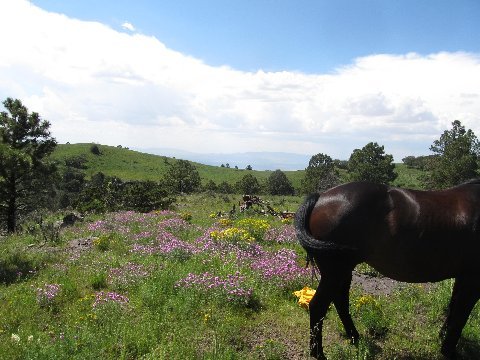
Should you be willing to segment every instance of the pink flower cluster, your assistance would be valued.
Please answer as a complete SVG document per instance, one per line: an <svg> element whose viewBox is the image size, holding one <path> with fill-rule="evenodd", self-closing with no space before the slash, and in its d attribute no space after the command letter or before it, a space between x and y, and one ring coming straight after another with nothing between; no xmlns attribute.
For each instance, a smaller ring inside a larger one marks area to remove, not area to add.
<svg viewBox="0 0 480 360"><path fill-rule="evenodd" d="M285 243L294 243L297 241L296 236L295 229L293 225L283 225L277 229L273 227L266 231L265 237L265 241L270 242L276 242L280 244Z"/></svg>
<svg viewBox="0 0 480 360"><path fill-rule="evenodd" d="M308 271L304 268L298 265L297 260L298 257L295 251L283 248L275 252L267 251L258 243L254 243L241 247L235 244L215 240L207 235L215 229L209 229L203 236L197 239L197 245L200 250L204 252L210 252L220 257L226 263L233 261L239 266L248 266L257 273L265 280L270 281L275 281L277 286L288 286L292 281L308 279ZM285 239L291 235L293 231L293 227L285 226L278 234L285 234Z"/></svg>
<svg viewBox="0 0 480 360"><path fill-rule="evenodd" d="M89 231L94 232L106 233L109 232L116 232L122 234L128 234L131 230L127 227L118 222L102 220L97 221L89 224L87 228Z"/></svg>
<svg viewBox="0 0 480 360"><path fill-rule="evenodd" d="M196 246L192 244L179 239L172 234L166 231L160 231L157 236L156 240L147 245L139 244L133 244L130 252L136 253L140 253L145 255L162 254L168 254L174 251L181 251L185 253L190 254L198 253L199 251Z"/></svg>
<svg viewBox="0 0 480 360"><path fill-rule="evenodd" d="M159 229L164 230L176 232L174 231L180 231L189 229L193 227L194 226L189 223L181 218L176 217L172 217L166 219L159 223Z"/></svg>
<svg viewBox="0 0 480 360"><path fill-rule="evenodd" d="M232 258L236 259L237 263L240 265L247 264L259 257L264 251L261 245L255 242L244 244L236 244L228 242L215 240L209 235L214 231L218 230L218 228L214 227L206 230L204 234L196 240L196 246L199 250L199 252L208 252L218 256L228 262Z"/></svg>
<svg viewBox="0 0 480 360"><path fill-rule="evenodd" d="M273 280L282 283L287 283L308 276L308 269L299 266L297 262L297 254L292 250L283 248L274 253L270 252L265 252L262 257L261 257L251 264L252 269L253 269L260 273L265 280Z"/></svg>
<svg viewBox="0 0 480 360"><path fill-rule="evenodd" d="M44 286L36 289L36 293L37 301L41 306L47 306L52 305L55 298L58 294L60 290L61 285L59 284L45 284Z"/></svg>
<svg viewBox="0 0 480 360"><path fill-rule="evenodd" d="M129 284L134 283L140 279L146 277L150 274L143 265L142 265L129 262L124 265L120 267L116 268L111 268L109 271L107 280L109 284L116 285L122 285L124 286Z"/></svg>
<svg viewBox="0 0 480 360"><path fill-rule="evenodd" d="M92 305L93 308L97 308L103 304L110 303L116 303L122 305L126 305L129 301L128 297L125 296L115 292L107 292L101 291L95 293L95 299Z"/></svg>
<svg viewBox="0 0 480 360"><path fill-rule="evenodd" d="M220 295L226 296L229 301L235 302L239 302L247 304L251 300L253 293L253 289L244 287L243 283L245 279L238 271L234 274L229 274L223 278L207 272L200 274L196 274L190 273L184 278L180 280L176 283L175 287L180 288L195 288L202 291L218 291Z"/></svg>

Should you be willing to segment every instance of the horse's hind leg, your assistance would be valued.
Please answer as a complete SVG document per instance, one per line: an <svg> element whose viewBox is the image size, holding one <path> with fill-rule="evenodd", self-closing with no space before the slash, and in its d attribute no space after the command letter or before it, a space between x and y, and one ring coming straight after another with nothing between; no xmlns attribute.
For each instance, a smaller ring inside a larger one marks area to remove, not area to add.
<svg viewBox="0 0 480 360"><path fill-rule="evenodd" d="M323 321L329 306L333 299L334 279L322 274L320 282L315 294L311 300L309 305L310 319L310 354L317 359L326 359L323 353L322 338L322 333Z"/></svg>
<svg viewBox="0 0 480 360"><path fill-rule="evenodd" d="M451 359L455 357L456 346L461 335L463 329L473 308L480 297L480 286L476 283L479 281L472 277L465 277L464 276L456 278L449 307L448 315L442 330L445 334L441 350L442 354Z"/></svg>
<svg viewBox="0 0 480 360"><path fill-rule="evenodd" d="M335 306L337 310L339 316L344 326L346 333L347 337L355 344L358 342L359 334L356 329L349 311L349 293L352 277L352 273L351 272L344 274L344 279L341 279L340 289L337 295L333 300Z"/></svg>
<svg viewBox="0 0 480 360"><path fill-rule="evenodd" d="M312 356L318 359L325 359L322 344L322 331L323 321L329 306L333 300L338 311L349 337L358 338L358 333L355 328L352 320L348 312L348 291L351 279L351 270L330 268L320 268L321 276L319 285L316 292L309 305L310 317L310 352Z"/></svg>
<svg viewBox="0 0 480 360"><path fill-rule="evenodd" d="M459 282L455 281L453 287L451 298L448 307L446 317L440 331L439 335L441 339L444 339L446 334L447 327L452 309L455 305L455 301L457 297L457 290L459 286L458 285Z"/></svg>

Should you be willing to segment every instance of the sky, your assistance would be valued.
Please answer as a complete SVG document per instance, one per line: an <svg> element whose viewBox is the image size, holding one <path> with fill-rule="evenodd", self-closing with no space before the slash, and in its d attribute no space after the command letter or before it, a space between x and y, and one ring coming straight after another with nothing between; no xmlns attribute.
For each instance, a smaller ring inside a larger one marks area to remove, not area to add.
<svg viewBox="0 0 480 360"><path fill-rule="evenodd" d="M170 148L199 153L279 152L310 155L325 153L333 158L348 159L352 151L373 141L385 147L385 152L394 156L396 162L409 155L428 155L430 145L457 119L480 137L480 1L474 0L444 1L326 0L182 0L115 0L0 0L0 99L17 98L51 123L52 135L61 143L94 142L107 145L120 145L136 149ZM309 164L299 164L300 170Z"/></svg>

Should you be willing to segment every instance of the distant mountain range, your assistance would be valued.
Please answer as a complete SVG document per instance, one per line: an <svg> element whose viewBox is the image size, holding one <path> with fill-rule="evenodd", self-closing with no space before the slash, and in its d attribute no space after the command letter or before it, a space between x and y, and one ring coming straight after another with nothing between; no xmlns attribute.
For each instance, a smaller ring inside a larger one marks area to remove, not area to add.
<svg viewBox="0 0 480 360"><path fill-rule="evenodd" d="M176 149L164 148L147 149L143 148L139 148L135 150L152 154L187 160L207 165L219 166L228 164L232 169L236 166L240 169L244 169L249 165L255 170L271 170L273 171L278 169L287 171L304 170L308 165L311 156L299 154L278 152L256 152L234 153L210 153L204 154L185 151Z"/></svg>

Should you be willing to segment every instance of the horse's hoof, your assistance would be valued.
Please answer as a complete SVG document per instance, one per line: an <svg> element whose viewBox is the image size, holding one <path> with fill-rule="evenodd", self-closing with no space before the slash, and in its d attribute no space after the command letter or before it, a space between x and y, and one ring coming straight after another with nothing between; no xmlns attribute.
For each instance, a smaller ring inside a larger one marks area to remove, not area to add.
<svg viewBox="0 0 480 360"><path fill-rule="evenodd" d="M350 342L351 344L356 346L357 344L358 346L359 340L359 336L358 332L355 331L350 337Z"/></svg>
<svg viewBox="0 0 480 360"><path fill-rule="evenodd" d="M310 351L310 356L318 360L327 360L323 352L323 349L313 348Z"/></svg>
<svg viewBox="0 0 480 360"><path fill-rule="evenodd" d="M454 349L452 350L448 348L442 347L441 352L445 360L455 360L456 358L456 350Z"/></svg>
<svg viewBox="0 0 480 360"><path fill-rule="evenodd" d="M318 360L327 360L326 356L322 353L318 354L311 353L310 356Z"/></svg>

